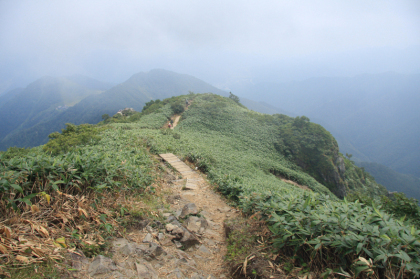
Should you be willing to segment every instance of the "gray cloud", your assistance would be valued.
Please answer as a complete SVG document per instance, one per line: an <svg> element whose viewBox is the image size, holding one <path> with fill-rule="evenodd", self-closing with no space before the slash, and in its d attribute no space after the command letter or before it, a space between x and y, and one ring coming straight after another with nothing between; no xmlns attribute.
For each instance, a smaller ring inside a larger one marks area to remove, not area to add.
<svg viewBox="0 0 420 279"><path fill-rule="evenodd" d="M151 1L147 0L139 1L18 1L6 0L0 2L0 65L2 73L15 68L32 75L81 73L104 79L123 79L136 72L158 67L181 71L222 83L223 75L255 75L255 69L269 64L304 60L308 58L342 55L368 49L393 49L398 52L420 44L420 4L417 0L405 1L375 0L371 1L336 1L332 0L316 1L222 1L218 0L208 1ZM361 64L358 68L360 72L369 70ZM321 67L328 59L319 61Z"/></svg>

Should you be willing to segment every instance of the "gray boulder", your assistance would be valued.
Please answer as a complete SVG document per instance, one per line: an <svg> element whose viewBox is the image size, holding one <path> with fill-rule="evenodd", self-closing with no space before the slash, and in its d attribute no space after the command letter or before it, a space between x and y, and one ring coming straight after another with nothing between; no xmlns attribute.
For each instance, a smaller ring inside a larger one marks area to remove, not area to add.
<svg viewBox="0 0 420 279"><path fill-rule="evenodd" d="M179 217L182 218L184 218L189 215L195 215L199 213L198 209L194 203L187 203L183 208Z"/></svg>
<svg viewBox="0 0 420 279"><path fill-rule="evenodd" d="M91 276L93 276L99 274L109 273L118 269L114 261L107 257L100 255L99 254L89 266L88 271Z"/></svg>
<svg viewBox="0 0 420 279"><path fill-rule="evenodd" d="M136 263L136 267L138 275L138 278L151 279L158 279L158 274L156 271L149 263L144 262L142 263Z"/></svg>

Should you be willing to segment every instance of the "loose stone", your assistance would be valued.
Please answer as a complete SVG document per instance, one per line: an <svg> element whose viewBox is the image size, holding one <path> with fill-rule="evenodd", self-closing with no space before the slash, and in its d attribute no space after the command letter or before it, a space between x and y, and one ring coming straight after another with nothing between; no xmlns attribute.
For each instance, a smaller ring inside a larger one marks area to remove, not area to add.
<svg viewBox="0 0 420 279"><path fill-rule="evenodd" d="M184 218L189 215L195 215L199 213L198 209L194 203L187 203L183 208L180 215L181 218Z"/></svg>

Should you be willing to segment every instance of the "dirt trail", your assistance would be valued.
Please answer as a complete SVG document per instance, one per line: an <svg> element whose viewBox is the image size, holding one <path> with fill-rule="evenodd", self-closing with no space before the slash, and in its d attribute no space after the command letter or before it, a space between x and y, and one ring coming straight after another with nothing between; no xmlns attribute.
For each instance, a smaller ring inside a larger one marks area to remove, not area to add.
<svg viewBox="0 0 420 279"><path fill-rule="evenodd" d="M219 195L215 193L204 175L191 168L172 154L161 154L162 158L178 171L167 168L162 189L169 206L159 209L160 215L166 218L164 222L149 220L145 220L142 228L130 233L125 237L113 241L112 258L99 256L91 260L77 254L72 255L72 267L81 270L73 274L73 278L172 278L181 279L185 278L204 279L229 278L229 268L225 266L223 258L226 252L225 234L223 224L225 218L234 218L239 215L239 211L229 206Z"/></svg>
<svg viewBox="0 0 420 279"><path fill-rule="evenodd" d="M180 119L181 115L177 115L173 120L173 124L171 125L171 129L174 129L177 125Z"/></svg>
<svg viewBox="0 0 420 279"><path fill-rule="evenodd" d="M181 115L174 115L172 118L173 123L171 125L171 129L174 129L177 125L180 119ZM184 109L186 110L184 111L188 110L189 106L191 105L192 101L190 101L192 100L188 101ZM168 127L169 121L168 123L163 127Z"/></svg>
<svg viewBox="0 0 420 279"><path fill-rule="evenodd" d="M175 211L179 214L184 206L189 203L194 203L200 211L200 215L207 221L208 226L199 237L201 244L198 249L192 248L186 250L187 254L197 262L197 269L214 278L222 278L228 275L224 266L223 258L226 252L225 235L223 227L223 221L227 218L231 218L240 213L230 207L220 196L213 191L211 186L206 180L205 176L195 171L183 169L181 166L182 179L176 180L174 184L170 187L172 192L171 198L181 198L179 199L174 199L171 209ZM171 163L176 166L177 163Z"/></svg>

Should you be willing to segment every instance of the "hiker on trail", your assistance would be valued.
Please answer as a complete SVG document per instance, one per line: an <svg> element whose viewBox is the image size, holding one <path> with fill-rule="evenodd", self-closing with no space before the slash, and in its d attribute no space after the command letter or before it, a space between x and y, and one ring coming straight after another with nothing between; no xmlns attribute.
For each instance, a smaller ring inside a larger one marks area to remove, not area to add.
<svg viewBox="0 0 420 279"><path fill-rule="evenodd" d="M170 122L170 124L173 124L173 119L171 119Z"/></svg>
<svg viewBox="0 0 420 279"><path fill-rule="evenodd" d="M171 128L171 124L168 124L168 128Z"/></svg>

